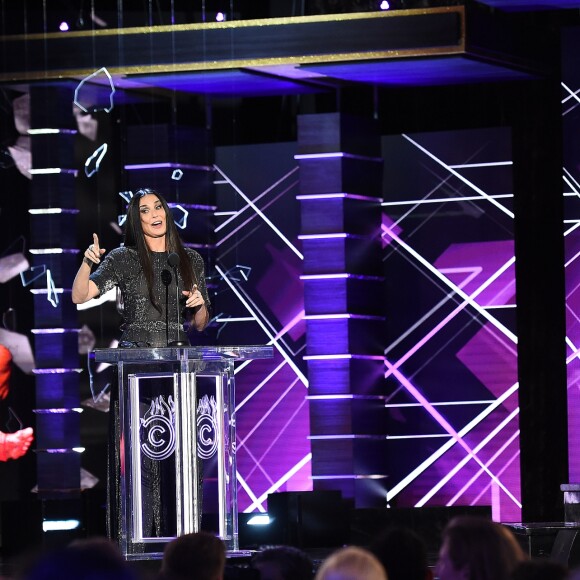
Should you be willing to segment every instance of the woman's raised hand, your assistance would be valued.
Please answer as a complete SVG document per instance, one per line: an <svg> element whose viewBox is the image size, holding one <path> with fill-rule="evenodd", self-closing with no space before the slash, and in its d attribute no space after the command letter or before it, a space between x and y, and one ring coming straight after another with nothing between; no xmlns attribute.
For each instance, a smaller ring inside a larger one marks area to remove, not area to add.
<svg viewBox="0 0 580 580"><path fill-rule="evenodd" d="M101 256L107 251L103 248L100 248L99 241L97 234L93 232L93 242L87 249L84 254L85 261L90 265L95 264L99 264Z"/></svg>

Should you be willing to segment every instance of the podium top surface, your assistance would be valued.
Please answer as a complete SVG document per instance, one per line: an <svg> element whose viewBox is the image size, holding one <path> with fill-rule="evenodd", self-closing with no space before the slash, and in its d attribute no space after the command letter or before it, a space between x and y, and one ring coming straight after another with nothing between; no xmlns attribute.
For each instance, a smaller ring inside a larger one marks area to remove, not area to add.
<svg viewBox="0 0 580 580"><path fill-rule="evenodd" d="M564 492L579 492L580 490L580 483L570 483L568 484L561 484L560 489Z"/></svg>
<svg viewBox="0 0 580 580"><path fill-rule="evenodd" d="M193 346L150 348L118 348L96 349L91 353L96 362L114 363L127 362L173 361L190 360L221 361L273 358L273 347L260 345L245 345L243 346Z"/></svg>

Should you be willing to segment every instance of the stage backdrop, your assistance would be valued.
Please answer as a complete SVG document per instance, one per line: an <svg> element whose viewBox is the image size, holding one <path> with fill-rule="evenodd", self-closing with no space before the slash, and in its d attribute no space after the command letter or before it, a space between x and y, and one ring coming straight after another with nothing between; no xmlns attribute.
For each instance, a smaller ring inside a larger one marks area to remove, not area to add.
<svg viewBox="0 0 580 580"><path fill-rule="evenodd" d="M485 129L383 137L384 180L381 230L375 233L383 241L385 323L386 327L384 403L388 437L388 475L384 506L395 506L492 505L495 520L520 521L520 497L511 144L508 129ZM215 249L203 249L214 312L210 328L195 340L207 344L273 344L275 358L240 364L236 371L239 503L241 511L266 511L268 493L312 490L307 370L303 357L306 352L300 236L299 177L295 143L218 147L215 152L215 186L216 190ZM79 322L90 327L98 346L112 346L119 320L112 301L101 306L79 313ZM103 443L92 437L84 465L95 455L104 458ZM96 394L106 388L107 374L91 368ZM124 203L117 190L98 194L118 204L119 214ZM88 465L104 482L104 466ZM107 242L107 248L116 246L121 237ZM79 246L88 243L85 234Z"/></svg>
<svg viewBox="0 0 580 580"><path fill-rule="evenodd" d="M386 330L388 339L385 345L385 404L388 411L389 477L385 506L454 505L492 505L495 519L519 521L520 501L511 144L509 131L490 129L387 137L383 138L384 192L382 236L384 251ZM302 359L305 349L302 296L297 173L294 144L222 148L216 151L218 201L217 247L214 272L217 336L220 343L274 343L276 355L274 361L257 361L241 367L236 375L238 399L238 459L241 510L264 509L267 494L275 491L311 489L309 462L307 380Z"/></svg>

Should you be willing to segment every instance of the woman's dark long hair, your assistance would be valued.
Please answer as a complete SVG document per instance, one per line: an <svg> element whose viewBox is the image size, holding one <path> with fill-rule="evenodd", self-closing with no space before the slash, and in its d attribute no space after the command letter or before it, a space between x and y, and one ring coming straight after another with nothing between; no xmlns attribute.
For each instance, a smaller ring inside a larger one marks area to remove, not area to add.
<svg viewBox="0 0 580 580"><path fill-rule="evenodd" d="M153 306L161 313L161 308L156 299L154 291L154 280L151 251L146 243L142 228L140 212L140 200L146 195L152 195L157 196L164 209L166 217L166 250L170 253L175 253L180 257L179 272L184 282L185 288L190 290L197 281L190 261L176 228L171 211L164 197L152 188L142 188L135 193L128 205L125 227L124 246L136 248L141 267L144 274L148 289L149 298Z"/></svg>

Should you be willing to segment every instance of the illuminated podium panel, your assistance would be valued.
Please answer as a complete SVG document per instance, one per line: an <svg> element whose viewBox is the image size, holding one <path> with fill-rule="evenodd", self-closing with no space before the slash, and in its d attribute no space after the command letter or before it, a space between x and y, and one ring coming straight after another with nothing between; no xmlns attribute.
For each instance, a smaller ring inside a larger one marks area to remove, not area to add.
<svg viewBox="0 0 580 580"><path fill-rule="evenodd" d="M126 559L146 559L161 558L166 543L177 536L206 529L216 532L224 542L229 553L239 550L237 516L235 385L234 368L235 361L273 357L273 349L269 346L180 347L120 349L95 349L94 361L116 365L118 370L119 408L119 456L121 461L120 478L120 548Z"/></svg>

